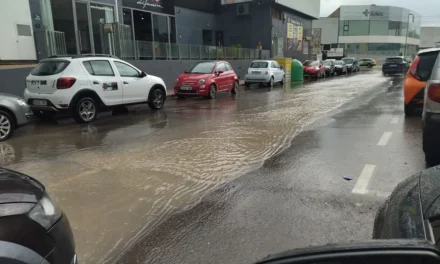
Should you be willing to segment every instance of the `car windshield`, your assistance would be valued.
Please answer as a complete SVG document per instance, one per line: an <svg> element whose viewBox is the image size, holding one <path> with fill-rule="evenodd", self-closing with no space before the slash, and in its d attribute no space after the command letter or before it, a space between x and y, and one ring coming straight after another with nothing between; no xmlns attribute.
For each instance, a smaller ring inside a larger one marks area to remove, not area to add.
<svg viewBox="0 0 440 264"><path fill-rule="evenodd" d="M38 76L46 76L53 75L57 74L61 72L68 66L70 62L66 61L55 60L53 61L44 61L40 63L31 71L31 75Z"/></svg>
<svg viewBox="0 0 440 264"><path fill-rule="evenodd" d="M332 64L332 62L328 61L324 61L324 65L327 66L331 66Z"/></svg>
<svg viewBox="0 0 440 264"><path fill-rule="evenodd" d="M372 60L370 59L361 59L358 61L363 62L367 62Z"/></svg>
<svg viewBox="0 0 440 264"><path fill-rule="evenodd" d="M186 73L203 74L207 74L212 73L214 68L216 64L215 62L203 62L193 65L188 71L187 69Z"/></svg>
<svg viewBox="0 0 440 264"><path fill-rule="evenodd" d="M402 58L386 58L385 63L400 63L404 60Z"/></svg>
<svg viewBox="0 0 440 264"><path fill-rule="evenodd" d="M335 65L343 65L344 64L343 61L337 61L336 60Z"/></svg>
<svg viewBox="0 0 440 264"><path fill-rule="evenodd" d="M319 66L319 62L317 61L305 61L303 65L306 66Z"/></svg>
<svg viewBox="0 0 440 264"><path fill-rule="evenodd" d="M344 64L351 64L355 61L352 59L344 59L342 60L346 63Z"/></svg>
<svg viewBox="0 0 440 264"><path fill-rule="evenodd" d="M250 68L268 68L268 62L253 62L250 66Z"/></svg>

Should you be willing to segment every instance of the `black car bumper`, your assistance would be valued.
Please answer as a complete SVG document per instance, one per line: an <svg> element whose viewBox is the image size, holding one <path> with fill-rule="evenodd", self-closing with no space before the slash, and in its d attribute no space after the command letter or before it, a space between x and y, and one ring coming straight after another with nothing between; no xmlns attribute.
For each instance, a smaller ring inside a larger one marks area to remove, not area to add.
<svg viewBox="0 0 440 264"><path fill-rule="evenodd" d="M382 68L382 72L385 74L397 74L406 73L407 69L408 68L396 67L390 67L388 68Z"/></svg>
<svg viewBox="0 0 440 264"><path fill-rule="evenodd" d="M75 251L75 244L73 234L67 217L64 214L61 219L48 231L48 236L55 241L55 247L51 253L45 258L49 263L58 264L56 263L77 264L77 259Z"/></svg>

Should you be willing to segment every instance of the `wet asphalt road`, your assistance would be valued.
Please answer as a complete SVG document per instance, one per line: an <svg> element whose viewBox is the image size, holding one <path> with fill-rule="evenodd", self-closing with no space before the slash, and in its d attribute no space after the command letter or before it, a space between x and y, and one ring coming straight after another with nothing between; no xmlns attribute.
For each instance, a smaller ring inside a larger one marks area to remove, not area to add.
<svg viewBox="0 0 440 264"><path fill-rule="evenodd" d="M269 254L297 247L370 238L375 211L397 184L412 174L425 168L421 146L420 117L405 119L403 115L402 77L383 77L377 70L289 87L262 88L253 87L234 96L219 93L217 100L194 99L168 100L163 111L153 112L143 106L129 107L130 113L113 116L104 112L94 124L78 125L68 118L48 123L38 122L17 131L13 139L0 145L0 162L3 166L34 176L45 184L67 214L73 227L81 263L249 263ZM344 176L353 177L352 181L343 180Z"/></svg>

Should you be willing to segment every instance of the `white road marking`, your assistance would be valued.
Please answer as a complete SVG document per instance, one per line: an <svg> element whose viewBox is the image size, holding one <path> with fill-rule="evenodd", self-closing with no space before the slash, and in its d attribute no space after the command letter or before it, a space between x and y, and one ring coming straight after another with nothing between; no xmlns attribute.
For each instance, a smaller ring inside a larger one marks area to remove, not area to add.
<svg viewBox="0 0 440 264"><path fill-rule="evenodd" d="M384 132L384 133L380 139L377 145L380 146L386 146L388 142L392 135L392 132Z"/></svg>
<svg viewBox="0 0 440 264"><path fill-rule="evenodd" d="M367 189L376 167L376 165L372 165L368 164L366 165L365 165L355 185L352 191L352 193L361 194L366 194L368 193L368 189Z"/></svg>
<svg viewBox="0 0 440 264"><path fill-rule="evenodd" d="M398 124L399 120L399 116L396 116L391 120L391 124Z"/></svg>

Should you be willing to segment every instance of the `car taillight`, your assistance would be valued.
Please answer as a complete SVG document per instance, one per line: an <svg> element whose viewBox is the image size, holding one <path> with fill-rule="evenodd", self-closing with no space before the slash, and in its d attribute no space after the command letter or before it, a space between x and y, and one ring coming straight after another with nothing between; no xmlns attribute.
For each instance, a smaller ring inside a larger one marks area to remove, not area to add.
<svg viewBox="0 0 440 264"><path fill-rule="evenodd" d="M57 89L67 89L72 87L76 81L76 78L68 77L62 77L64 78L59 78L57 81Z"/></svg>
<svg viewBox="0 0 440 264"><path fill-rule="evenodd" d="M434 83L436 84L430 84L429 89L428 87L428 92L427 94L429 99L436 102L440 103L440 84L438 83Z"/></svg>
<svg viewBox="0 0 440 264"><path fill-rule="evenodd" d="M421 57L417 56L411 66L409 70L409 74L418 80L420 80L420 79L417 75L417 69L420 59L420 58Z"/></svg>

